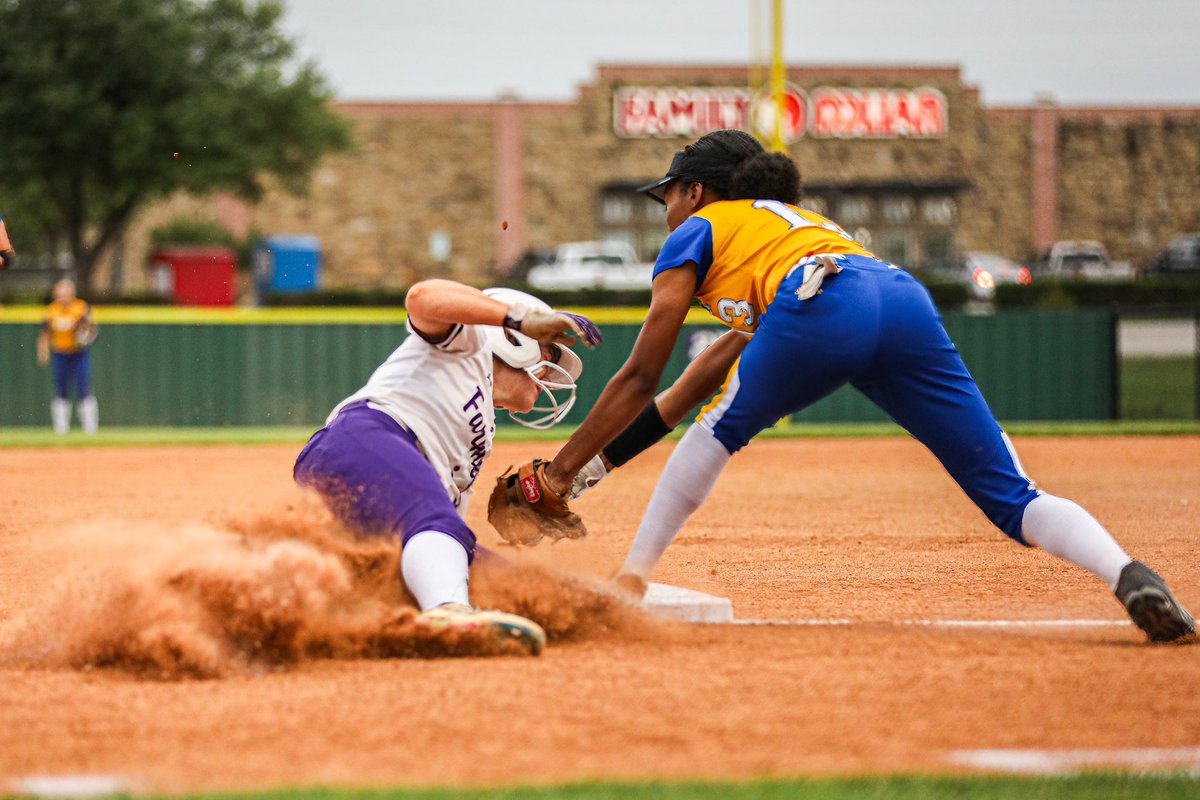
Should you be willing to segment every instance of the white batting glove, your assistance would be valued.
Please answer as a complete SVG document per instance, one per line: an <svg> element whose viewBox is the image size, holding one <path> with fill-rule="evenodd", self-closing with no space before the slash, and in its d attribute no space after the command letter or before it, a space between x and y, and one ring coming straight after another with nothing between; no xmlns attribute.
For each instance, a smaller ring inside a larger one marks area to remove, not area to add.
<svg viewBox="0 0 1200 800"><path fill-rule="evenodd" d="M570 491L569 500L576 500L585 492L601 481L608 473L600 455L596 455L577 473L573 481Z"/></svg>

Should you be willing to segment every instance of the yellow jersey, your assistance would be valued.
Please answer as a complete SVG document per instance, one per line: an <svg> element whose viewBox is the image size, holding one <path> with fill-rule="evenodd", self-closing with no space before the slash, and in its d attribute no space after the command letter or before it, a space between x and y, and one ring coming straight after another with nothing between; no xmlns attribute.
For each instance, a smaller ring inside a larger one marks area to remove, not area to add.
<svg viewBox="0 0 1200 800"><path fill-rule="evenodd" d="M840 254L876 257L836 224L818 214L775 200L737 200L713 202L692 215L668 237L655 263L653 275L691 263L696 271L696 297L702 306L730 328L751 333L756 330L759 319L773 300L780 283L803 258L821 254Z"/></svg>
<svg viewBox="0 0 1200 800"><path fill-rule="evenodd" d="M77 331L81 322L90 316L90 306L85 302L77 298L68 304L53 302L48 306L45 329L49 334L49 344L53 352L64 354L76 353L81 349L76 337Z"/></svg>

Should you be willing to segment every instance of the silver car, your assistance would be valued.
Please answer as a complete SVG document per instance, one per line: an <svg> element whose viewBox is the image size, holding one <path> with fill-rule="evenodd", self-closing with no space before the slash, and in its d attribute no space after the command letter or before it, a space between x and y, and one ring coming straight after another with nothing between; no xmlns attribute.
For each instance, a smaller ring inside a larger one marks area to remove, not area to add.
<svg viewBox="0 0 1200 800"><path fill-rule="evenodd" d="M987 252L969 252L962 255L954 266L938 272L938 277L955 282L961 282L967 286L970 299L977 300L994 300L996 286L1003 284L1028 285L1032 283L1032 273L1027 267L998 254Z"/></svg>

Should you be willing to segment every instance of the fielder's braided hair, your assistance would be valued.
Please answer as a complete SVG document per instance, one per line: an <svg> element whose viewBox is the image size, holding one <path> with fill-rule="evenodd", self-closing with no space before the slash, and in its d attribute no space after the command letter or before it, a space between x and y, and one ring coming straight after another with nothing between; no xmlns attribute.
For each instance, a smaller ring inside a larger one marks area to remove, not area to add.
<svg viewBox="0 0 1200 800"><path fill-rule="evenodd" d="M753 199L775 200L794 205L799 203L802 193L802 181L800 173L794 162L785 153L761 152L743 160L731 176L729 193L724 195L728 200Z"/></svg>

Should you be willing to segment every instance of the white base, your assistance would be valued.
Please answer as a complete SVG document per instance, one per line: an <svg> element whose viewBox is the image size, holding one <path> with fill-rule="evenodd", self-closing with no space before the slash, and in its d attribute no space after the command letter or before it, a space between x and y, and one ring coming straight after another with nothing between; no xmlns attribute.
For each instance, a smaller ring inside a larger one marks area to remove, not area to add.
<svg viewBox="0 0 1200 800"><path fill-rule="evenodd" d="M727 624L734 621L733 605L730 599L680 587L657 583L650 583L643 599L643 607L650 613L684 622L716 624Z"/></svg>
<svg viewBox="0 0 1200 800"><path fill-rule="evenodd" d="M1154 770L1200 769L1200 747L1180 747L1174 748L1045 750L963 750L950 752L949 759L953 763L990 771L1026 774L1068 774L1108 767L1129 767L1145 771Z"/></svg>
<svg viewBox="0 0 1200 800"><path fill-rule="evenodd" d="M129 787L120 778L104 775L50 775L46 776L29 776L12 781L11 787L21 794L27 796L53 798L98 798L129 792Z"/></svg>

